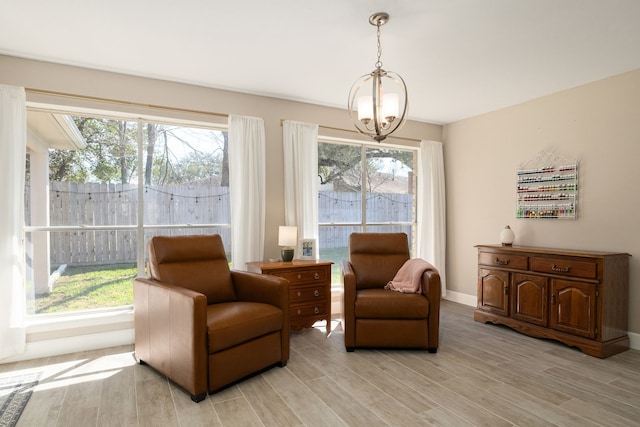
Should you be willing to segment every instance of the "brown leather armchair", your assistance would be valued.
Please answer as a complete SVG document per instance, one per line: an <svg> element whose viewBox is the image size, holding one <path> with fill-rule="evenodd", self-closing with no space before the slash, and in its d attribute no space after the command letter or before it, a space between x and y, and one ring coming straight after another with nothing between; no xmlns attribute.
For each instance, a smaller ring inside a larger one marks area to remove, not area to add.
<svg viewBox="0 0 640 427"><path fill-rule="evenodd" d="M287 280L273 276L230 270L220 235L195 235L191 236L156 236L151 239L148 246L150 279L138 278L134 280L135 355L140 363L146 363L188 391L195 402L204 400L207 390L210 394L243 378L275 364L285 366L289 357L289 285Z"/></svg>
<svg viewBox="0 0 640 427"><path fill-rule="evenodd" d="M349 260L342 260L342 269L344 281L343 322L346 351L352 351L357 347L381 347L426 349L433 354L437 351L439 336L439 313L441 293L441 285L439 273L433 268L426 269L421 277L421 293L401 293L393 290L385 289L385 285L394 278L399 269L410 257L407 234L403 233L352 233L349 239Z"/></svg>

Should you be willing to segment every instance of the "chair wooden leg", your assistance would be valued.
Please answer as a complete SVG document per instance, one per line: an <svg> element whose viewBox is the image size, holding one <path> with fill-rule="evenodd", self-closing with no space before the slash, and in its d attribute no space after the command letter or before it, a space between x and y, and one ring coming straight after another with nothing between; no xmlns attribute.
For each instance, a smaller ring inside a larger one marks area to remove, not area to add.
<svg viewBox="0 0 640 427"><path fill-rule="evenodd" d="M191 400L195 402L196 403L198 403L205 399L207 392L196 395L191 394Z"/></svg>

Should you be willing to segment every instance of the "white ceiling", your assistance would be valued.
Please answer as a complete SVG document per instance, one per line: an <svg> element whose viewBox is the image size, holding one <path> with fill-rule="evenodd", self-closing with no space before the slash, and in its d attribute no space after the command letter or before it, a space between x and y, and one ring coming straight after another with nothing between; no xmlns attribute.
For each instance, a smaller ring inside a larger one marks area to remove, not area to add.
<svg viewBox="0 0 640 427"><path fill-rule="evenodd" d="M376 57L375 27L368 24L368 16L381 10L390 14L390 22L382 27L383 68L400 73L407 83L410 101L409 117L416 120L448 123L631 70L640 68L640 0L224 0L0 0L0 53L124 73L345 108L349 89L358 77L373 70Z"/></svg>

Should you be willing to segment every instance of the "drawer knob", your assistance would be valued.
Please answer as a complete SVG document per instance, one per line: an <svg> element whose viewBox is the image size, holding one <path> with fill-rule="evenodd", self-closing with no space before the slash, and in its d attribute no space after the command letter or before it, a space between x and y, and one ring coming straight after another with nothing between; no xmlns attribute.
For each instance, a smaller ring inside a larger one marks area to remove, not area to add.
<svg viewBox="0 0 640 427"><path fill-rule="evenodd" d="M319 280L320 276L319 276L318 272L315 272L314 276L315 280Z"/></svg>
<svg viewBox="0 0 640 427"><path fill-rule="evenodd" d="M495 259L495 264L500 265L508 265L510 261L510 259L508 258L504 260L500 260L497 256Z"/></svg>
<svg viewBox="0 0 640 427"><path fill-rule="evenodd" d="M552 267L551 267L553 271L566 273L570 271L571 270L571 266L566 266L565 268L561 268L559 267L555 264L553 264Z"/></svg>
<svg viewBox="0 0 640 427"><path fill-rule="evenodd" d="M314 296L317 297L318 297L320 293L319 292L317 289L315 290L314 291Z"/></svg>
<svg viewBox="0 0 640 427"><path fill-rule="evenodd" d="M301 296L301 292L299 291L298 290L297 296Z"/></svg>
<svg viewBox="0 0 640 427"><path fill-rule="evenodd" d="M298 316L300 313L301 315L301 311L299 308L297 311Z"/></svg>
<svg viewBox="0 0 640 427"><path fill-rule="evenodd" d="M297 278L300 279L302 278L301 274L298 274Z"/></svg>
<svg viewBox="0 0 640 427"><path fill-rule="evenodd" d="M317 314L318 314L320 310L319 309L318 307L314 307L314 313Z"/></svg>

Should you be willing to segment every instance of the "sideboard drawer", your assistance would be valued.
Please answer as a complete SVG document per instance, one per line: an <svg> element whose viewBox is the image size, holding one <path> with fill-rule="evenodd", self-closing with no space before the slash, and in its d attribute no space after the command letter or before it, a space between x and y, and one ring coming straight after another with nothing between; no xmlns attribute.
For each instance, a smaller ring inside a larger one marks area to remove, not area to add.
<svg viewBox="0 0 640 427"><path fill-rule="evenodd" d="M524 255L519 255L511 253L489 252L479 252L479 264L497 267L503 267L521 269L528 269L528 257Z"/></svg>
<svg viewBox="0 0 640 427"><path fill-rule="evenodd" d="M531 270L536 272L565 275L568 276L593 279L597 278L597 266L596 262L577 260L573 259L553 258L531 257Z"/></svg>

